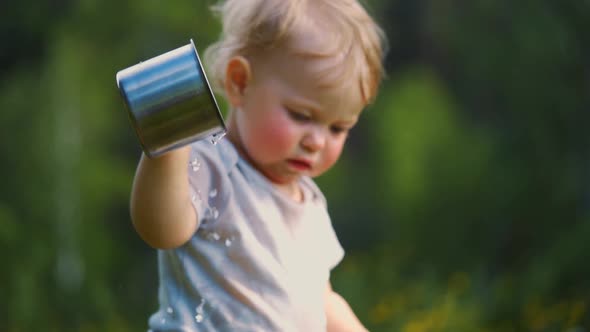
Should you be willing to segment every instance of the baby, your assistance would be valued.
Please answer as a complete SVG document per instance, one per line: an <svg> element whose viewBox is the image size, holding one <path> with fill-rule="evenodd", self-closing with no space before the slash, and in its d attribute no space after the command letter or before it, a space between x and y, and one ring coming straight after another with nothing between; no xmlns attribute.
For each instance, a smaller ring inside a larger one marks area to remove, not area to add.
<svg viewBox="0 0 590 332"><path fill-rule="evenodd" d="M131 215L135 229L144 241L158 249L160 309L149 318L150 331L366 331L343 298L335 293L330 286L330 272L343 258L344 253L332 227L324 196L311 178L321 175L333 166L340 156L349 131L357 122L364 107L374 99L382 76L383 32L356 0L228 0L215 7L222 19L223 31L220 40L207 50L205 57L215 87L223 94L231 108L227 121L227 136L216 144L203 140L152 159L142 156L135 176L131 198Z"/></svg>

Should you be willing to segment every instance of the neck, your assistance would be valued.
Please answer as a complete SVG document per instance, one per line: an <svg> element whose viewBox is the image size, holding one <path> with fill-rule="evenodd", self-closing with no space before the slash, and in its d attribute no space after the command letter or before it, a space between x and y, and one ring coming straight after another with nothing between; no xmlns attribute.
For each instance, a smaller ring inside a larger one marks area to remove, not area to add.
<svg viewBox="0 0 590 332"><path fill-rule="evenodd" d="M297 181L287 184L274 184L274 186L284 193L296 202L300 203L303 202L304 198L303 193L301 187Z"/></svg>

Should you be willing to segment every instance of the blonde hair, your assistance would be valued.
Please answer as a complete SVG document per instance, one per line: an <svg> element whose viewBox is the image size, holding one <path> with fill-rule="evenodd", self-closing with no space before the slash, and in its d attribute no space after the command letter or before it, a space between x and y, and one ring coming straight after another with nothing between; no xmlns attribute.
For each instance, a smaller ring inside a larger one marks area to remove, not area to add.
<svg viewBox="0 0 590 332"><path fill-rule="evenodd" d="M223 95L223 89L226 65L231 58L238 55L248 57L261 51L267 51L284 45L300 56L323 57L337 57L337 65L329 68L330 73L323 73L330 82L323 81L324 85L358 79L360 91L365 103L370 103L375 97L384 72L382 63L385 45L384 33L357 0L225 0L212 8L220 16L223 28L220 39L205 51L205 62L210 72L214 89ZM322 39L322 49L293 49L293 44L288 42L304 33L317 33L318 29L327 34L328 38Z"/></svg>

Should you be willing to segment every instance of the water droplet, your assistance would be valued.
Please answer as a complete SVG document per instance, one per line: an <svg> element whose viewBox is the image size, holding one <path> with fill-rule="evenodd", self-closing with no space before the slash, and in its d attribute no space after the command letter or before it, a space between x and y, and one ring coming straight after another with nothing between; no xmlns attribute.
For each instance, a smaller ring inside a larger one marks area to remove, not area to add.
<svg viewBox="0 0 590 332"><path fill-rule="evenodd" d="M203 317L202 314L196 314L195 316L195 320L197 323L201 323L203 321Z"/></svg>
<svg viewBox="0 0 590 332"><path fill-rule="evenodd" d="M190 166L191 166L193 171L195 172L199 170L201 165L200 161L196 158L195 158L190 162Z"/></svg>
<svg viewBox="0 0 590 332"><path fill-rule="evenodd" d="M209 194L209 195L211 198L216 197L218 192L217 193L217 189L213 189Z"/></svg>
<svg viewBox="0 0 590 332"><path fill-rule="evenodd" d="M232 240L228 238L227 240L226 238L224 243L226 247L230 247L232 244Z"/></svg>
<svg viewBox="0 0 590 332"><path fill-rule="evenodd" d="M204 311L203 309L205 304L205 300L203 299L201 299L201 301L199 305L195 308L196 315L194 316L197 323L201 323L203 321L204 317L203 313Z"/></svg>
<svg viewBox="0 0 590 332"><path fill-rule="evenodd" d="M201 313L202 315L203 311L203 308L205 304L205 300L203 299L201 299L200 303L196 308L196 310L195 308L196 313Z"/></svg>
<svg viewBox="0 0 590 332"><path fill-rule="evenodd" d="M201 196L200 191L195 192L197 193L192 194L192 197L191 198L193 203L197 202L198 201L202 201L202 197Z"/></svg>
<svg viewBox="0 0 590 332"><path fill-rule="evenodd" d="M168 307L166 311L168 314L173 314L174 312L173 308L172 307Z"/></svg>
<svg viewBox="0 0 590 332"><path fill-rule="evenodd" d="M219 216L219 211L214 207L207 207L205 211L204 218L207 219L217 219Z"/></svg>
<svg viewBox="0 0 590 332"><path fill-rule="evenodd" d="M214 146L215 145L226 135L226 132L223 132L219 133L212 135L211 142Z"/></svg>
<svg viewBox="0 0 590 332"><path fill-rule="evenodd" d="M208 239L211 240L216 241L220 240L220 236L219 234L215 232L212 232L208 234Z"/></svg>

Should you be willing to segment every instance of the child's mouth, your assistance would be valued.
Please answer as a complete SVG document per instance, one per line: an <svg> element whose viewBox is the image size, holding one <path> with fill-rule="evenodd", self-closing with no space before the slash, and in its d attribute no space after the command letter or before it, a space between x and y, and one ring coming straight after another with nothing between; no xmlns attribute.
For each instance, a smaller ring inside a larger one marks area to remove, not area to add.
<svg viewBox="0 0 590 332"><path fill-rule="evenodd" d="M311 169L311 163L307 161L303 160L293 159L289 159L288 162L289 165L296 170L301 171L306 171Z"/></svg>

